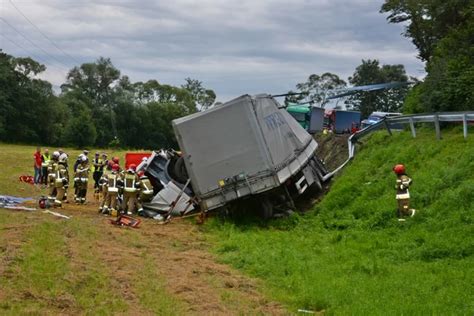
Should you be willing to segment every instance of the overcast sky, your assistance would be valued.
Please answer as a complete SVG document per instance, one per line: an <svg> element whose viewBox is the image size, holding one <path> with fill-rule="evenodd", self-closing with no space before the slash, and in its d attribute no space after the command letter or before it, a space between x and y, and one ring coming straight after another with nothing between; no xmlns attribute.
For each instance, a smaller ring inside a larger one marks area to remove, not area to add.
<svg viewBox="0 0 474 316"><path fill-rule="evenodd" d="M246 93L285 93L313 73L334 72L346 80L363 59L375 58L384 64L404 64L410 76L424 77L424 65L416 57L416 50L409 40L401 36L402 26L387 23L385 15L379 13L382 0L241 0L237 1L209 0L138 1L128 0L0 0L0 48L15 56L29 56L44 63L48 69L43 77L58 86L64 82L67 70L80 63L95 61L99 56L110 57L114 65L134 81L156 79L161 83L181 85L186 77L201 80L205 87L213 89L217 94L217 100L224 101ZM38 29L53 42L47 40ZM36 26L31 25L24 16Z"/></svg>

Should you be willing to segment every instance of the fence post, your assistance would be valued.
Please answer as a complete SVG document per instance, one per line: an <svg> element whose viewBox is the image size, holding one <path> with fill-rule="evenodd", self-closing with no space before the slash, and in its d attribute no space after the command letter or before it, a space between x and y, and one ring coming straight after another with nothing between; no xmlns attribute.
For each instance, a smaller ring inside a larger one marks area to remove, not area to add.
<svg viewBox="0 0 474 316"><path fill-rule="evenodd" d="M392 136L392 133L389 125L387 120L385 119L384 118L384 123L387 130L390 136Z"/></svg>
<svg viewBox="0 0 474 316"><path fill-rule="evenodd" d="M411 132L414 139L415 137L416 139L416 131L413 119L411 116L409 119Z"/></svg>
<svg viewBox="0 0 474 316"><path fill-rule="evenodd" d="M440 126L439 121L439 117L437 113L434 116L434 122L435 126L436 134L437 139L440 140L441 138Z"/></svg>
<svg viewBox="0 0 474 316"><path fill-rule="evenodd" d="M467 139L468 131L467 118L467 114L464 114L463 117L463 128L464 138Z"/></svg>

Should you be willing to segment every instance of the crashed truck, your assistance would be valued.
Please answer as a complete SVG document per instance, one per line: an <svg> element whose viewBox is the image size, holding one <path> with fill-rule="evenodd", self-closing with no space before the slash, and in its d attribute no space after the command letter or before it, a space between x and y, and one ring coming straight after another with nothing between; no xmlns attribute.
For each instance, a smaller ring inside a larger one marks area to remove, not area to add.
<svg viewBox="0 0 474 316"><path fill-rule="evenodd" d="M323 162L316 157L315 152L318 145L311 135L281 107L274 98L266 94L260 94L255 96L245 95L211 109L174 120L172 124L181 151L165 150L154 152L151 157L142 163L138 168L145 171L152 183L156 194L151 202L143 206L153 212L167 212L173 215L186 215L192 212L206 212L219 209L225 210L234 203L243 199L253 198L261 204L262 216L268 218L279 212L294 208L293 198L302 194L312 186L322 189L323 178L328 173Z"/></svg>

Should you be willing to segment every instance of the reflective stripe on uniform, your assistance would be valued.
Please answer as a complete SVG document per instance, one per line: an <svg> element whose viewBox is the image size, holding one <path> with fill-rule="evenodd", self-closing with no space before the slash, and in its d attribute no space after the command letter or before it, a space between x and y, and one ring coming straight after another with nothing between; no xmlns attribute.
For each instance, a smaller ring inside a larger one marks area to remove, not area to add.
<svg viewBox="0 0 474 316"><path fill-rule="evenodd" d="M410 197L409 192L406 193L400 194L395 195L397 196L396 197L397 200L402 199L409 199Z"/></svg>

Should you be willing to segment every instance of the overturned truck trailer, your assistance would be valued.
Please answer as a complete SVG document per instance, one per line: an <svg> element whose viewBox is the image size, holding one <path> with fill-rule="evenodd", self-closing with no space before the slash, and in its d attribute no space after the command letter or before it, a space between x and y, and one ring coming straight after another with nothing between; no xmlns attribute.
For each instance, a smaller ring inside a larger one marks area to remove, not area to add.
<svg viewBox="0 0 474 316"><path fill-rule="evenodd" d="M321 186L322 179L327 172L323 163L314 155L318 143L283 109L279 109L279 105L270 95L262 94L255 96L245 95L206 111L193 114L173 121L173 126L182 155L174 159L163 160L163 155L153 155L148 164L147 173L156 178L166 173L167 181L159 180L165 191L168 185L181 188L181 203L192 199L196 204L196 209L207 211L222 207L244 197L259 196L266 217L272 216L274 203L292 205L292 197L302 194L312 185Z"/></svg>

